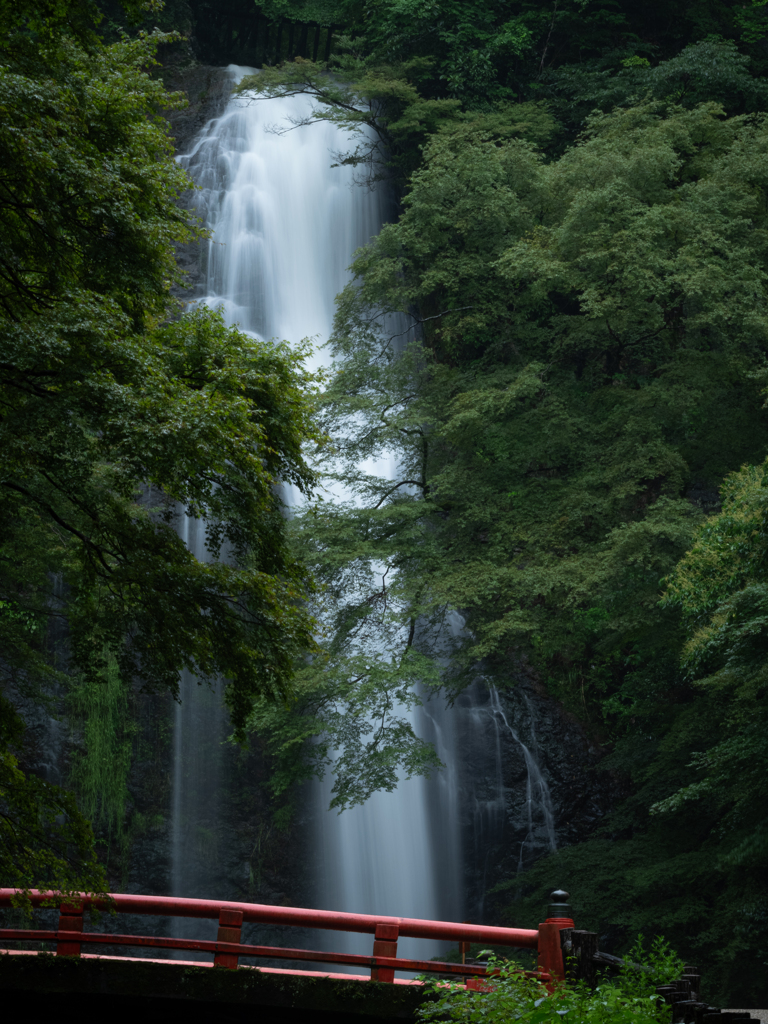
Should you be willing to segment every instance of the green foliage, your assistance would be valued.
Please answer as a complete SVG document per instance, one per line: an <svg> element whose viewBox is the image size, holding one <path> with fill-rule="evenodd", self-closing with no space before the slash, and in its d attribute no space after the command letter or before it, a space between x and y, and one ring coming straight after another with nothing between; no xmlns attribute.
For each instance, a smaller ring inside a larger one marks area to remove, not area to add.
<svg viewBox="0 0 768 1024"><path fill-rule="evenodd" d="M34 888L51 889L62 894L84 890L103 894L108 888L105 874L94 853L92 826L78 808L74 795L41 779L23 772L11 748L22 740L23 722L7 699L0 692L0 884L16 886L20 891L20 905L29 909L23 898L25 891Z"/></svg>
<svg viewBox="0 0 768 1024"><path fill-rule="evenodd" d="M768 32L768 21L765 9L767 0L752 0L751 5L744 5L735 12L735 20L741 31L742 38L749 43L756 43L764 40Z"/></svg>
<svg viewBox="0 0 768 1024"><path fill-rule="evenodd" d="M334 779L330 807L342 810L363 803L376 791L392 792L403 778L429 774L442 766L432 746L416 735L404 712L423 703L417 688L437 679L433 662L408 647L398 659L388 660L369 642L381 640L381 632L373 636L368 622L361 631L352 630L329 653L297 671L293 698L286 706L263 700L256 704L248 723L251 729L264 735L277 764L269 780L274 794L282 795L298 781L314 776L319 777L332 768ZM349 613L349 594L346 607L329 609L328 602L316 606L318 616ZM382 633L386 633L386 611L378 620Z"/></svg>
<svg viewBox="0 0 768 1024"><path fill-rule="evenodd" d="M758 44L764 32L764 9L758 0L750 7L735 7L719 0L691 4L690 0L639 5L622 0L564 0L543 4L535 0L374 0L365 4L348 0L318 3L301 0L275 0L257 6L267 18L341 25L344 35L334 48L336 53L350 48L357 56L378 65L402 66L419 62L421 91L429 99L456 98L468 109L487 109L500 102L533 99L560 68L580 75L586 68L603 66L611 75L621 70L622 62L635 56L637 68L673 57L690 44L714 37L737 40L760 62L764 59Z"/></svg>
<svg viewBox="0 0 768 1024"><path fill-rule="evenodd" d="M727 478L723 486L723 511L700 528L693 546L669 578L665 601L683 608L689 636L683 651L683 664L696 687L711 695L710 713L717 716L718 731L716 743L694 750L691 763L697 778L652 808L659 813L672 813L687 801L707 800L718 805L725 834L720 853L724 867L761 867L768 849L768 816L763 798L765 774L768 769L766 645L768 634L768 579L766 575L766 516L768 509L766 482L767 462L758 467L748 466Z"/></svg>
<svg viewBox="0 0 768 1024"><path fill-rule="evenodd" d="M345 709L372 706L367 680L394 664L405 692L457 691L481 671L503 685L521 669L534 674L614 752L603 765L631 783L632 795L605 824L605 831L513 881L510 890L526 897L509 908L517 924L535 924L531 889L563 877L586 905L577 920L626 949L628 930L667 934L694 961L716 972L712 997L745 992L743 963L757 949L767 901L760 871L763 755L762 678L758 673L764 611L761 578L735 596L718 592L687 648L692 620L683 599L658 602L705 519L695 495L710 492L739 465L764 458L767 425L760 392L767 346L764 153L768 126L762 114L728 113L716 103L660 92L591 116L578 143L554 158L505 123L504 113L456 113L429 136L397 220L354 257L355 279L341 296L332 344L336 363L321 406L322 426L334 439L322 465L337 497L313 502L293 522L297 546L323 585L316 606L332 656L315 666L318 682L304 725L271 719L275 746L294 759L307 737L325 734L332 749L346 741L326 710L343 692ZM748 562L726 556L731 533L691 577L690 591L703 597L722 578L744 581ZM755 674L699 686L703 673L732 672L735 652L754 659ZM751 510L737 543L763 535ZM341 792L363 759L350 746ZM721 601L736 613L727 632L716 611ZM365 656L366 676L336 654ZM405 668L412 651L422 659L413 678ZM754 1000L764 991L758 976L748 982ZM703 62L703 47L684 60ZM706 655L706 670L687 667Z"/></svg>
<svg viewBox="0 0 768 1024"><path fill-rule="evenodd" d="M124 42L88 58L67 41L52 54L41 86L20 74L6 76L5 110L24 111L30 127L21 137L17 117L3 121L8 194L18 198L1 209L8 241L3 296L3 511L8 549L38 551L27 539L31 533L46 550L37 563L60 571L71 590L66 609L75 663L89 676L101 670L104 644L117 656L122 676L173 688L182 666L210 675L223 671L232 679L230 701L236 725L243 720L253 693L283 691L295 651L311 645L309 620L296 602L307 580L282 543L282 517L273 486L279 478L306 490L313 480L301 457L301 443L311 432L306 394L313 382L300 371L301 356L284 345L262 345L223 324L217 314L202 308L162 327L159 320L173 310L168 287L176 275L172 244L189 237L190 228L175 201L188 182L170 158L170 145L161 121L149 115L166 94L140 68L151 56L155 41ZM227 563L198 563L172 528L177 503L207 521L208 547L214 558L226 542L231 555ZM31 592L23 603L42 612L47 594Z"/></svg>
<svg viewBox="0 0 768 1024"><path fill-rule="evenodd" d="M401 187L419 160L418 147L444 120L455 116L460 105L458 101L424 99L411 79L419 71L420 65L377 65L353 56L342 61L330 77L324 65L299 58L278 68L265 68L257 75L243 77L235 91L261 98L302 95L310 96L317 104L313 112L305 118L291 120L286 131L316 120L325 120L344 128L358 144L353 151L336 156L340 163L367 167L366 177L371 183L381 177L383 167L394 173L395 181Z"/></svg>
<svg viewBox="0 0 768 1024"><path fill-rule="evenodd" d="M356 11L361 5L355 0L267 0L257 5L259 10L265 17L275 21L286 19L293 21L318 23L325 26L345 24L350 17L354 18Z"/></svg>
<svg viewBox="0 0 768 1024"><path fill-rule="evenodd" d="M278 481L310 492L315 478L301 452L306 440L322 441L310 419L316 379L302 370L303 350L257 340L225 325L217 312L203 308L182 312L170 292L180 279L173 247L198 231L177 202L190 182L175 163L162 109L182 103L148 74L157 46L169 37L142 35L105 47L78 25L80 7L64 5L31 13L23 4L0 40L0 160L3 186L0 198L0 506L0 681L6 693L41 700L50 681L74 679L73 707L93 702L84 729L91 747L76 770L86 806L118 825L123 755L118 751L110 779L96 772L99 744L118 727L125 685L176 691L181 670L228 678L226 699L238 738L256 698L285 698L296 659L314 647L313 623L304 603L313 583L288 547ZM84 852L89 834L70 797L23 775L9 752L6 803L11 818L40 799L38 841L47 827L57 853L29 870L51 869L51 885L65 878L55 806L68 816L85 886L95 877ZM181 512L206 520L207 560L197 560L174 529ZM58 632L54 658L48 648L54 623Z"/></svg>
<svg viewBox="0 0 768 1024"><path fill-rule="evenodd" d="M567 878L572 894L571 903L576 926L598 932L601 947L628 958L637 930L652 936L663 932L688 963L696 964L702 972L702 998L716 1006L733 1006L742 1000L753 1005L763 1002L765 991L765 958L761 938L768 920L768 904L758 871L719 871L716 864L719 841L716 815L703 808L688 807L672 817L648 817L649 794L639 778L638 793L591 838L544 858L523 874L500 883L495 894L499 911L509 924L520 927L536 927L554 878ZM646 739L646 758L651 761L654 751ZM661 783L669 787L669 777L660 776Z"/></svg>
<svg viewBox="0 0 768 1024"><path fill-rule="evenodd" d="M388 566L389 611L400 620L399 640L388 632L380 650L404 649L415 621L423 651L439 657L435 638L451 607L461 609L469 625L453 663L470 671L480 657L504 664L512 649L534 658L561 693L574 673L598 701L607 722L633 715L671 685L669 653L680 642L676 615L658 614L659 582L689 546L698 511L681 497L693 479L714 481L747 451L764 422L756 384L745 374L764 349L766 326L753 292L763 287L761 207L751 183L762 171L763 121L724 118L710 107L660 109L654 103L596 118L582 145L547 165L529 144L464 125L440 131L425 150L425 167L414 175L404 214L356 257L356 282L341 296L335 337L336 373L324 396L324 426L336 439L327 467L356 503L315 505L302 518L306 557L346 610L335 618L333 644L374 621L375 581ZM419 308L423 339L398 356L386 316L404 315ZM359 468L385 457L398 467L394 481Z"/></svg>
<svg viewBox="0 0 768 1024"><path fill-rule="evenodd" d="M132 733L129 695L121 677L115 659L109 657L102 680L84 680L73 685L68 696L69 718L74 727L82 732L82 749L75 757L71 775L71 783L84 814L95 825L105 826L110 837L121 839L128 796L127 783L132 751Z"/></svg>
<svg viewBox="0 0 768 1024"><path fill-rule="evenodd" d="M646 949L645 937L641 933L627 952L621 971L622 988L627 992L639 996L653 996L656 987L673 983L681 977L686 963L663 936L656 936Z"/></svg>
<svg viewBox="0 0 768 1024"><path fill-rule="evenodd" d="M641 935L632 947L631 954L639 959L633 964L623 965L617 978L602 982L593 992L579 985L562 985L549 992L546 987L515 964L494 956L488 958L488 968L495 973L485 991L470 990L462 986L431 981L426 984L434 997L419 1010L419 1018L426 1021L443 1020L495 1024L512 1020L519 1020L537 1024L547 1024L571 1018L586 1022L634 1022L638 1024L657 1024L671 1020L670 1010L654 990L656 986L678 977L683 962L662 939L657 939L646 952Z"/></svg>
<svg viewBox="0 0 768 1024"><path fill-rule="evenodd" d="M621 58L621 51L614 51L584 62L564 65L545 73L538 84L538 91L548 102L565 138L571 138L582 131L589 116L596 109L608 113L617 106L633 106L645 99L651 98L691 108L702 103L711 102L719 104L731 115L764 110L768 96L765 78L755 77L756 62L750 55L739 51L734 41L712 36L692 44L669 59L654 65L645 57Z"/></svg>

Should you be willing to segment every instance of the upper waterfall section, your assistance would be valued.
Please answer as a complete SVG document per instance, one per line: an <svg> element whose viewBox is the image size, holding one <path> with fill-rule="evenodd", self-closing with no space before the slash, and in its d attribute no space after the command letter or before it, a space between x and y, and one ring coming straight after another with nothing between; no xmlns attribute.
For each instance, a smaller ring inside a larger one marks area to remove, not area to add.
<svg viewBox="0 0 768 1024"><path fill-rule="evenodd" d="M189 153L178 158L201 190L194 195L193 206L212 235L203 250L203 289L199 299L207 304L222 307L227 322L264 339L277 338L295 343L306 337L323 344L331 333L335 297L349 279L348 267L355 250L380 230L386 203L383 196L355 186L353 168L334 165L334 154L351 148L348 135L325 121L293 130L289 120L307 116L313 103L306 97L264 100L248 93L231 97L223 114L206 125ZM245 75L257 73L251 68L230 65L226 73L233 88ZM319 353L315 365L328 361Z"/></svg>

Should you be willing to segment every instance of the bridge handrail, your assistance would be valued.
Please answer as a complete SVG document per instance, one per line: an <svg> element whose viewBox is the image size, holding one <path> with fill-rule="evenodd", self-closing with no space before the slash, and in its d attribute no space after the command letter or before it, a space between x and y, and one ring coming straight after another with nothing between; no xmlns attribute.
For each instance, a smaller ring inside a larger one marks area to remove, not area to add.
<svg viewBox="0 0 768 1024"><path fill-rule="evenodd" d="M320 952L272 947L248 946L241 941L241 928L246 921L374 934L373 957L363 958L373 980L393 983L396 970L416 970L469 974L486 973L480 966L456 971L446 965L397 957L397 944L400 937L458 940L465 953L470 942L533 949L538 953L538 977L549 986L565 979L563 941L575 928L566 901L569 895L559 890L551 895L557 901L549 906L551 915L536 930L340 912L249 903L134 894L63 894L50 891L27 890L24 894L34 906L59 904L59 924L56 932L38 932L36 937L56 940L56 956L81 956L81 943L119 944L176 949L194 948L214 953L214 965L237 969L240 955L345 963L361 963L338 954L324 955ZM146 915L219 919L217 943L202 942L190 945L190 940L84 932L84 912L90 908ZM33 930L0 929L0 936L15 941L33 936ZM11 905L18 889L0 889L0 907ZM468 987L481 979L466 977Z"/></svg>
<svg viewBox="0 0 768 1024"><path fill-rule="evenodd" d="M419 960L407 958L338 953L205 940L128 935L109 933L64 932L60 930L0 929L0 940L61 942L95 944L103 946L130 946L148 949L203 952L241 957L271 959L342 965L376 969L380 968L425 974L453 975L458 980L487 977L489 971L483 966ZM528 973L543 980L549 980L549 975Z"/></svg>
<svg viewBox="0 0 768 1024"><path fill-rule="evenodd" d="M218 919L222 910L242 912L243 921L313 927L324 929L375 934L378 926L396 926L400 937L450 939L534 949L538 949L539 929L522 929L374 915L225 901L131 894L109 894L109 902L87 894L78 894L63 900L69 904L75 899L82 904L84 911L93 907L104 909L113 908L118 912L150 915ZM46 901L61 900L61 894L31 889L29 896L32 906L39 906ZM9 906L18 890L3 887L0 891L0 907Z"/></svg>

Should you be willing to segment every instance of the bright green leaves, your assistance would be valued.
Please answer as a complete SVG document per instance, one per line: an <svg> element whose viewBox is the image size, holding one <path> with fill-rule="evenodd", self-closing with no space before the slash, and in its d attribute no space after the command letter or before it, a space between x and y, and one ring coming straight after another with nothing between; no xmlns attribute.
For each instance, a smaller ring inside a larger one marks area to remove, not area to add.
<svg viewBox="0 0 768 1024"><path fill-rule="evenodd" d="M752 0L751 4L746 4L734 13L735 20L741 30L742 38L749 43L761 42L768 34L768 21L766 8L766 0Z"/></svg>
<svg viewBox="0 0 768 1024"><path fill-rule="evenodd" d="M759 581L765 560L765 527L768 508L764 466L746 466L726 480L722 488L723 511L711 518L698 530L695 543L668 581L666 600L681 606L688 620L706 631L689 644L689 655L695 668L706 664L703 654L711 630L706 625L716 613L725 626L734 619L732 615L719 615L718 610L722 604L738 596L751 584Z"/></svg>
<svg viewBox="0 0 768 1024"><path fill-rule="evenodd" d="M76 681L68 696L69 717L74 727L82 736L82 746L74 755L70 781L79 799L80 807L93 824L105 826L109 835L119 839L123 829L126 804L129 797L127 779L131 763L133 726L130 709L130 691L120 676L116 660L107 656L105 670L101 679Z"/></svg>
<svg viewBox="0 0 768 1024"><path fill-rule="evenodd" d="M303 441L317 432L310 426L308 399L313 383L299 368L300 357L281 345L262 345L224 325L215 313L201 309L149 335L96 335L96 325L82 318L73 344L67 345L70 309L63 307L55 363L48 358L46 344L24 350L25 364L6 366L5 384L3 509L10 527L5 539L26 549L24 538L49 550L34 557L61 572L71 590L68 614L75 660L86 673L98 672L104 644L118 658L124 678L143 678L149 686L174 688L182 666L210 676L224 672L231 681L230 702L236 726L241 727L254 694L284 692L296 653L312 647L311 623L299 600L310 584L304 571L287 551L277 485L281 479L307 490L313 478L300 453ZM197 561L172 526L180 505L207 522L208 547L213 558L227 545L226 563ZM40 335L27 330L27 341Z"/></svg>
<svg viewBox="0 0 768 1024"><path fill-rule="evenodd" d="M340 373L327 395L328 428L345 437L346 485L381 500L384 486L354 474L353 461L393 452L404 486L383 501L418 502L428 530L424 552L434 546L444 554L426 588L435 602L471 610L472 657L491 656L512 644L533 644L546 659L587 659L591 644L621 647L651 633L659 581L686 548L696 510L679 498L693 476L711 479L745 452L747 422L761 422L757 389L746 384L742 367L765 347L766 327L754 294L765 286L760 170L764 136L762 121L722 120L712 108L663 110L651 104L596 119L584 144L546 165L526 142L504 140L469 123L439 132L425 151L425 166L414 175L404 215L355 258L358 281L341 298L336 341ZM381 312L403 313L419 308L425 348L392 360ZM611 626L588 643L570 624L576 611L594 606L609 607ZM725 412L724 395L740 396L736 410Z"/></svg>
<svg viewBox="0 0 768 1024"><path fill-rule="evenodd" d="M160 107L178 102L144 72L159 40L143 39L86 55L70 40L61 40L38 52L39 65L31 75L24 61L9 60L0 75L0 155L3 183L0 211L4 245L0 258L0 305L8 318L17 323L33 312L46 321L59 301L69 307L70 315L82 304L101 304L101 329L123 330L122 316L139 327L162 315L166 286L178 277L171 245L191 236L186 214L174 204L189 183L171 159L171 143L158 118ZM95 308L84 311L87 316L98 315Z"/></svg>
<svg viewBox="0 0 768 1024"><path fill-rule="evenodd" d="M244 77L237 87L237 93L255 93L257 98L306 95L317 103L310 115L293 125L319 120L326 120L344 129L358 145L353 151L337 155L341 163L367 167L366 176L371 182L383 177L387 168L399 187L403 186L408 175L420 161L419 146L440 124L456 115L460 106L459 101L442 99L425 99L414 84L419 72L418 65L386 64L353 56L340 57L331 77L324 65L300 58L276 68L263 68L258 75Z"/></svg>
<svg viewBox="0 0 768 1024"><path fill-rule="evenodd" d="M398 659L377 648L382 634L376 635L376 643L367 647L358 630L357 635L339 634L331 650L298 671L292 700L287 706L263 701L257 703L249 725L266 737L276 763L269 784L278 795L300 780L333 772L330 807L341 811L366 801L376 791L393 791L402 780L417 775L427 775L442 766L432 746L415 734L410 713L424 702L420 692L439 681L432 661L410 648ZM362 630L372 630L368 609L357 609ZM320 614L333 610L330 600L319 602Z"/></svg>
<svg viewBox="0 0 768 1024"><path fill-rule="evenodd" d="M280 481L308 490L314 479L301 454L306 438L320 439L310 422L310 397L316 383L300 369L303 352L291 353L285 344L257 344L206 309L178 316L169 288L178 277L173 246L190 238L195 230L177 201L190 182L171 158L171 144L157 108L178 102L145 73L159 39L141 38L86 54L71 40L59 39L41 50L37 77L11 62L0 78L4 188L0 206L5 242L0 259L0 306L4 310L2 372L2 499L8 539L24 552L27 537L36 560L62 575L70 595L67 614L76 664L89 676L99 675L104 647L118 660L123 677L174 689L181 668L229 676L235 727L241 729L254 694L284 692L296 653L312 646L310 619L300 603L309 579L287 551L277 486ZM205 520L210 558L228 550L224 562L197 561L172 528L179 508ZM34 589L24 599L35 606Z"/></svg>

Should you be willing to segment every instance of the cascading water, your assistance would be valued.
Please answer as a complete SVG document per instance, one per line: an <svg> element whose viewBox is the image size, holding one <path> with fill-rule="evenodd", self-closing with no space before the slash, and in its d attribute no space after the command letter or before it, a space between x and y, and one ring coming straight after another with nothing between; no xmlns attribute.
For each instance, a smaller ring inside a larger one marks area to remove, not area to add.
<svg viewBox="0 0 768 1024"><path fill-rule="evenodd" d="M226 321L263 338L326 340L331 330L335 297L348 279L347 268L355 248L367 242L382 226L386 204L385 194L355 187L350 167L333 167L333 153L343 149L349 140L330 124L319 123L278 135L268 125L307 114L308 102L302 98L262 101L233 96L222 116L206 125L189 155L178 158L202 190L195 194L195 207L213 236L204 251L205 286L200 301L222 307ZM541 809L551 846L555 844L548 791L536 759L508 723L495 690L488 706L446 710L439 701L429 701L411 714L416 733L434 742L445 769L429 780L419 778L401 783L395 793L378 793L364 805L338 815L328 810L331 780L313 787L317 904L330 909L438 919L463 919L465 885L462 844L468 788L460 759L473 746L488 747L487 727L496 732L496 760L485 801L497 834L503 817L506 793L501 772L500 729L508 729L524 752L528 778L528 842L533 844L542 828L535 818ZM216 859L205 843L215 841L220 752L226 723L224 712L210 710L221 696L184 677L174 726L172 890L179 895L218 895L210 871ZM203 524L184 520L186 541L199 558L205 557ZM408 939L400 944L403 955L433 956L445 947ZM347 952L370 952L370 938L348 936ZM233 84L252 69L230 66L227 73ZM469 825L477 835L484 830L476 814ZM343 936L336 935L333 948L342 949Z"/></svg>
<svg viewBox="0 0 768 1024"><path fill-rule="evenodd" d="M464 902L457 757L452 717L438 701L429 702L408 715L416 733L434 744L445 768L430 779L416 778L401 781L394 793L376 792L366 803L341 813L329 812L319 815L316 822L318 859L317 872L319 903L336 910L443 920L462 920ZM445 951L446 943L401 938L398 948L400 955L427 959ZM341 935L333 937L332 947L346 952L370 953L369 936ZM331 779L316 787L321 807L329 807Z"/></svg>
<svg viewBox="0 0 768 1024"><path fill-rule="evenodd" d="M332 155L349 141L331 125L319 124L278 135L265 129L276 122L305 114L309 105L301 98L264 102L233 97L222 117L208 124L189 155L179 159L201 188L194 205L212 235L206 258L206 303L223 307L226 320L263 338L278 337L295 341L309 336L324 342L331 330L335 296L348 280L347 267L356 248L369 240L382 226L385 202L383 194L355 187L351 169L332 166ZM402 784L394 794L378 794L366 806L340 815L327 810L330 799L327 786L317 786L317 902L334 909L436 918L456 918L461 912L461 864L455 783L448 772L429 782L419 778ZM185 823L196 822L199 835L213 811L197 805L214 803L215 766L206 780L196 778L194 747L203 742L197 731L205 716L192 708L202 694L190 679L182 684L182 706L176 718L174 789L173 891L195 884L184 864L189 848ZM445 763L452 765L451 728L444 711L431 708L414 723L421 733L434 739ZM227 69L233 84L251 69L231 67ZM422 942L420 955L429 953Z"/></svg>
<svg viewBox="0 0 768 1024"><path fill-rule="evenodd" d="M536 758L526 744L522 742L517 732L510 724L500 701L498 690L491 685L490 713L495 723L502 722L505 730L509 733L523 754L526 770L526 800L525 804L528 827L527 833L521 844L518 862L518 871L523 869L525 845L534 845L537 841L541 844L542 838L551 851L556 851L556 842L551 795Z"/></svg>
<svg viewBox="0 0 768 1024"><path fill-rule="evenodd" d="M461 747L465 755L463 769L463 793L473 846L465 854L475 876L470 884L473 894L469 909L474 919L485 920L485 894L496 880L489 873L490 865L505 862L508 870L520 872L540 856L557 850L554 806L549 786L541 767L536 736L536 711L524 689L518 686L504 704L497 688L488 680L480 677L457 701L461 725ZM522 740L520 732L523 726L530 745Z"/></svg>

